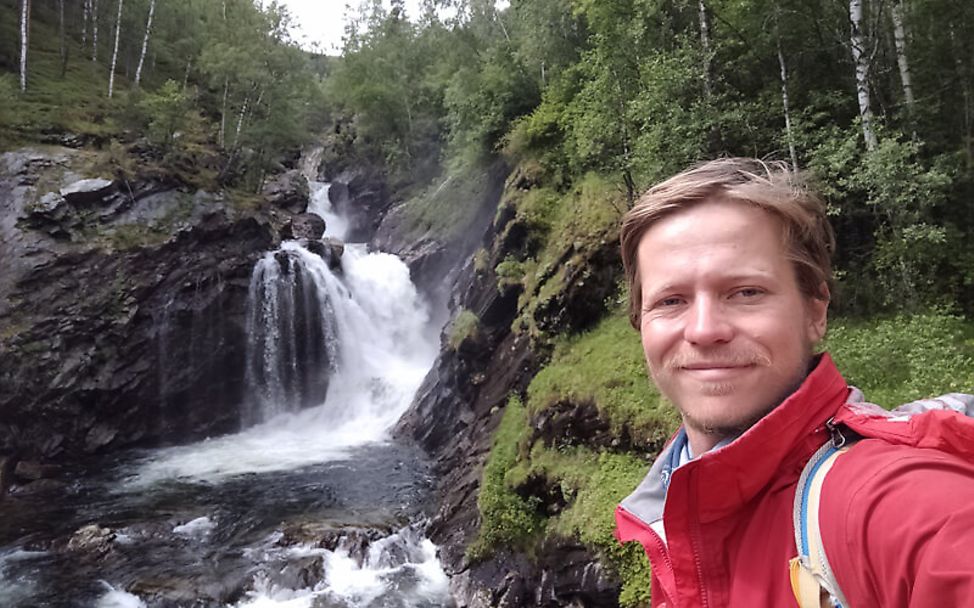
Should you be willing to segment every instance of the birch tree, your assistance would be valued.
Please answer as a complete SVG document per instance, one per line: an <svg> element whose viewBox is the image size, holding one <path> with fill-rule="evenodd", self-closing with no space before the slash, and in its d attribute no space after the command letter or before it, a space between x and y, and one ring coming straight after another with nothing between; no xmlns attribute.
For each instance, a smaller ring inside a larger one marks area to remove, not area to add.
<svg viewBox="0 0 974 608"><path fill-rule="evenodd" d="M141 76L151 31L156 1L157 0L150 0L149 10L145 32L139 60L136 71L134 83L136 87L140 87Z"/></svg>
<svg viewBox="0 0 974 608"><path fill-rule="evenodd" d="M93 62L97 61L98 37L98 0L90 0L90 11L92 23L92 60Z"/></svg>
<svg viewBox="0 0 974 608"><path fill-rule="evenodd" d="M27 76L27 59L29 43L29 31L31 4L31 0L21 0L20 21L20 89L22 93L26 90Z"/></svg>
<svg viewBox="0 0 974 608"><path fill-rule="evenodd" d="M891 14L894 30L894 41L897 60L904 98L910 116L914 116L915 104L910 67L906 51L907 38L903 15L904 11L903 0L895 0L892 6Z"/></svg>
<svg viewBox="0 0 974 608"><path fill-rule="evenodd" d="M776 4L774 12L774 31L776 48L780 71L781 89L781 94L786 134L790 157L793 168L797 170L798 166L797 155L792 128L789 101L788 80L787 66L782 48L779 20L779 10Z"/></svg>
<svg viewBox="0 0 974 608"><path fill-rule="evenodd" d="M118 0L118 7L115 28L115 37L110 72L108 88L108 97L112 99L113 93L114 81L120 37L121 20L123 5L123 0Z"/></svg>
<svg viewBox="0 0 974 608"><path fill-rule="evenodd" d="M713 91L713 75L712 52L709 17L707 13L707 8L703 0L698 0L698 10L699 26L701 45L704 56L703 70L704 80L704 90L706 98L711 99Z"/></svg>
<svg viewBox="0 0 974 608"><path fill-rule="evenodd" d="M876 148L878 142L873 123L874 117L871 105L871 97L869 80L870 76L870 59L866 52L862 26L863 22L863 0L850 0L849 5L850 23L851 27L850 42L855 71L857 96L863 133L867 150L871 151Z"/></svg>

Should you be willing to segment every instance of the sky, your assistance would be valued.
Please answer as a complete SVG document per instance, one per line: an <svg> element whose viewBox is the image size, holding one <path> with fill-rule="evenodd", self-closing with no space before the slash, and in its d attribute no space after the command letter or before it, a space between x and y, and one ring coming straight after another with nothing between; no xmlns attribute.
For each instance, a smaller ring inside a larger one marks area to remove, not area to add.
<svg viewBox="0 0 974 608"><path fill-rule="evenodd" d="M311 50L316 42L319 50L331 55L338 55L341 49L347 5L358 6L360 0L280 0L286 6L291 14L295 23L294 38L305 48ZM419 14L419 0L405 0L407 15L413 18Z"/></svg>

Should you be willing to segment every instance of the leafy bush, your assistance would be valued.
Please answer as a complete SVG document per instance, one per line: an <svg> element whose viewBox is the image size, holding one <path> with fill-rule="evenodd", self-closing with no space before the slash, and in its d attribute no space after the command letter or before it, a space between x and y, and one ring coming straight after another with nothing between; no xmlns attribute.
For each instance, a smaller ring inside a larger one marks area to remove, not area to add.
<svg viewBox="0 0 974 608"><path fill-rule="evenodd" d="M974 323L942 310L915 315L902 315L865 321L838 320L832 322L825 344L849 383L863 390L867 400L889 408L917 399L950 392L971 392L974 387L974 342L970 339L974 331Z"/></svg>

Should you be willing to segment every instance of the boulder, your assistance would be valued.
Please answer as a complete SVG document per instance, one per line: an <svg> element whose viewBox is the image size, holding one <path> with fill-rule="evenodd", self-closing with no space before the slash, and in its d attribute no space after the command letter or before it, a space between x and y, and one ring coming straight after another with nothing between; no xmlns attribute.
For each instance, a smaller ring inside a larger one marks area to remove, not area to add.
<svg viewBox="0 0 974 608"><path fill-rule="evenodd" d="M96 524L90 524L79 529L72 535L67 544L67 550L73 552L84 553L96 558L102 557L112 549L115 535L110 529L101 527Z"/></svg>
<svg viewBox="0 0 974 608"><path fill-rule="evenodd" d="M113 181L99 178L91 178L76 181L60 189L59 193L70 205L84 205L97 202L113 194L116 189Z"/></svg>
<svg viewBox="0 0 974 608"><path fill-rule="evenodd" d="M273 206L295 213L303 213L307 207L310 197L310 191L307 178L297 170L290 170L276 176L267 182L262 191L263 195Z"/></svg>
<svg viewBox="0 0 974 608"><path fill-rule="evenodd" d="M322 240L318 241L309 241L303 244L308 250L322 257L333 271L340 269L341 263L341 258L344 252L345 243L339 239L332 237L326 237Z"/></svg>
<svg viewBox="0 0 974 608"><path fill-rule="evenodd" d="M291 218L285 230L286 238L316 240L320 240L325 231L326 227L325 220L315 213L299 213Z"/></svg>
<svg viewBox="0 0 974 608"><path fill-rule="evenodd" d="M30 460L21 460L16 465L14 472L16 477L22 481L34 481L42 479L49 479L57 477L61 470L58 465L44 464Z"/></svg>

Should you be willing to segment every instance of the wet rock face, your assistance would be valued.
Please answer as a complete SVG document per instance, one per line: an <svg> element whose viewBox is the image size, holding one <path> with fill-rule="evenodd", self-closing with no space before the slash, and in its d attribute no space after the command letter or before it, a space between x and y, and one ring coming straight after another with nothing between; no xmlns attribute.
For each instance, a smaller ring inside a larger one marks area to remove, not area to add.
<svg viewBox="0 0 974 608"><path fill-rule="evenodd" d="M257 213L241 211L216 196L186 191L158 180L130 182L124 193L108 181L83 180L72 172L75 151L22 151L0 155L0 281L0 453L13 452L47 458L116 448L137 443L183 440L236 429L243 382L245 345L244 316L250 272L257 257L274 245L276 230ZM47 212L52 199L57 213Z"/></svg>
<svg viewBox="0 0 974 608"><path fill-rule="evenodd" d="M300 170L294 169L285 172L268 180L261 193L272 205L293 213L301 213L305 211L309 202L310 192L307 178L303 176Z"/></svg>
<svg viewBox="0 0 974 608"><path fill-rule="evenodd" d="M285 232L285 238L316 240L320 240L326 229L326 225L325 220L315 213L300 213L292 217Z"/></svg>

